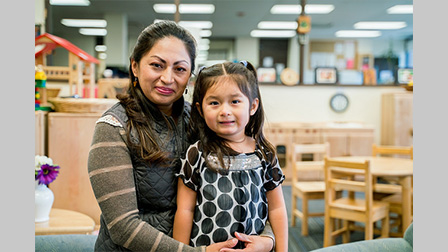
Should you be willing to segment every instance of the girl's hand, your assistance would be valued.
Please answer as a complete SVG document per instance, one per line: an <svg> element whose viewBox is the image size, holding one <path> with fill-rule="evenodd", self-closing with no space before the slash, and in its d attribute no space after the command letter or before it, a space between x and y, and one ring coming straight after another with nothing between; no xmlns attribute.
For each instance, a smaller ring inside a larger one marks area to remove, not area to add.
<svg viewBox="0 0 448 252"><path fill-rule="evenodd" d="M235 232L235 235L237 239L245 243L245 248L243 249L234 249L228 248L226 247L221 249L220 252L229 252L233 251L250 252L267 252L271 251L274 245L274 243L273 239L264 236L248 235L241 233Z"/></svg>
<svg viewBox="0 0 448 252"><path fill-rule="evenodd" d="M215 243L206 247L206 252L215 252L222 251L222 249L231 248L233 248L238 243L238 239L234 238L223 242Z"/></svg>

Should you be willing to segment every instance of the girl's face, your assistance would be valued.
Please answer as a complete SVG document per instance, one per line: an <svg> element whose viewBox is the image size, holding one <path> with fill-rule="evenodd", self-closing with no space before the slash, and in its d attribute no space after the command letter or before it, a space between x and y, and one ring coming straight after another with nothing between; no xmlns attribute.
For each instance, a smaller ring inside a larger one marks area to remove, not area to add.
<svg viewBox="0 0 448 252"><path fill-rule="evenodd" d="M237 84L233 81L226 78L220 78L217 83L208 89L202 101L202 115L208 127L219 136L229 141L238 142L245 138L245 128L249 121L251 115L256 113L258 106L258 97L251 103L246 95L241 92ZM200 105L196 104L198 110L201 111Z"/></svg>
<svg viewBox="0 0 448 252"><path fill-rule="evenodd" d="M166 37L156 42L152 48L142 58L140 62L132 61L132 69L133 73L138 79L139 84L143 92L147 98L158 106L161 111L168 115L171 115L173 103L179 99L183 94L189 79L191 71L191 61L187 50L182 41L174 37Z"/></svg>

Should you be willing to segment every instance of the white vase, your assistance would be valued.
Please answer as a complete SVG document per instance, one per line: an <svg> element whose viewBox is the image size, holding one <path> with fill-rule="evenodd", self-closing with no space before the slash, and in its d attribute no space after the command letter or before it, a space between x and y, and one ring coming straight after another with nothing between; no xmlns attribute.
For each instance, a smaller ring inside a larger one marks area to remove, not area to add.
<svg viewBox="0 0 448 252"><path fill-rule="evenodd" d="M49 216L53 203L54 199L54 195L50 188L49 188L44 184L39 184L36 180L35 191L35 222L44 222L49 220Z"/></svg>

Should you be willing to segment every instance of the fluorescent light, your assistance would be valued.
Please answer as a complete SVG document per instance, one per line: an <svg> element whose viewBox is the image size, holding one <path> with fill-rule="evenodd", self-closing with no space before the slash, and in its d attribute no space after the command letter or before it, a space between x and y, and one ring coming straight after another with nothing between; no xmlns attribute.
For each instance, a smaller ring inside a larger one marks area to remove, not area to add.
<svg viewBox="0 0 448 252"><path fill-rule="evenodd" d="M400 29L406 27L406 23L404 22L358 22L354 24L354 28L357 29Z"/></svg>
<svg viewBox="0 0 448 252"><path fill-rule="evenodd" d="M397 5L390 7L387 11L388 14L413 14L413 5Z"/></svg>
<svg viewBox="0 0 448 252"><path fill-rule="evenodd" d="M98 55L99 59L104 60L107 58L107 54L105 53L99 53Z"/></svg>
<svg viewBox="0 0 448 252"><path fill-rule="evenodd" d="M290 30L252 30L250 34L251 37L292 37L296 35L296 31Z"/></svg>
<svg viewBox="0 0 448 252"><path fill-rule="evenodd" d="M90 5L90 1L88 0L50 0L50 5L55 5L72 6L88 6Z"/></svg>
<svg viewBox="0 0 448 252"><path fill-rule="evenodd" d="M94 27L103 28L107 26L107 21L102 19L62 19L61 22L64 25L70 27Z"/></svg>
<svg viewBox="0 0 448 252"><path fill-rule="evenodd" d="M203 37L210 37L212 34L211 30L201 30L200 32L200 36Z"/></svg>
<svg viewBox="0 0 448 252"><path fill-rule="evenodd" d="M105 52L107 50L107 46L105 45L96 45L95 47L95 51L100 52Z"/></svg>
<svg viewBox="0 0 448 252"><path fill-rule="evenodd" d="M213 23L210 21L181 21L180 20L179 25L186 27L196 28L205 29L210 29L213 27Z"/></svg>
<svg viewBox="0 0 448 252"><path fill-rule="evenodd" d="M302 9L301 5L275 5L270 9L271 14L300 14L302 10Z"/></svg>
<svg viewBox="0 0 448 252"><path fill-rule="evenodd" d="M307 4L305 7L305 13L308 14L327 14L333 11L335 7L333 6L335 5L317 4Z"/></svg>
<svg viewBox="0 0 448 252"><path fill-rule="evenodd" d="M212 4L180 4L179 7L179 13L184 14L210 14L214 13L216 7ZM154 11L157 13L174 14L176 10L176 5L174 4L154 4L153 7Z"/></svg>
<svg viewBox="0 0 448 252"><path fill-rule="evenodd" d="M336 37L377 37L381 36L381 32L379 31L368 31L350 30L339 30L341 31L337 31L335 34Z"/></svg>
<svg viewBox="0 0 448 252"><path fill-rule="evenodd" d="M293 30L297 29L298 24L296 23L298 22L291 22L273 21L262 21L258 23L258 28L261 29L286 29Z"/></svg>
<svg viewBox="0 0 448 252"><path fill-rule="evenodd" d="M270 9L271 14L300 14L302 11L302 6L300 5L275 5ZM308 14L327 14L334 10L334 5L318 4L307 4L305 8L305 13Z"/></svg>
<svg viewBox="0 0 448 252"><path fill-rule="evenodd" d="M204 44L209 45L210 44L210 40L208 39L200 39L199 44Z"/></svg>
<svg viewBox="0 0 448 252"><path fill-rule="evenodd" d="M207 44L199 44L198 46L198 50L202 51L206 51L209 50L210 46Z"/></svg>
<svg viewBox="0 0 448 252"><path fill-rule="evenodd" d="M105 29L87 28L80 28L79 31L81 34L91 36L106 36L107 34L107 30Z"/></svg>

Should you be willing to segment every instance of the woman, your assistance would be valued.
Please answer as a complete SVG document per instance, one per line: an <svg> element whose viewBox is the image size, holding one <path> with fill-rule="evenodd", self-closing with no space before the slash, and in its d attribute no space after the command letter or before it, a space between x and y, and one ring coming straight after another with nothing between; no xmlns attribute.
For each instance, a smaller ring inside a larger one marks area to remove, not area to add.
<svg viewBox="0 0 448 252"><path fill-rule="evenodd" d="M130 59L130 84L127 94L117 96L120 102L113 106L97 121L88 160L89 175L94 193L102 212L100 219L101 223L95 251L205 251L205 247L193 248L172 239L172 228L176 206L176 198L177 180L174 174L180 170L180 158L191 142L187 138L186 133L189 117L190 105L184 101L183 94L189 79L195 66L196 42L189 32L171 21L163 21L149 26L140 34ZM260 236L247 236L238 234L237 238L247 243L246 251L270 251L273 246L273 239ZM206 251L217 251L222 248L230 248L237 244L236 238L228 241L207 246ZM266 231L267 236L272 236L272 230L269 226Z"/></svg>

